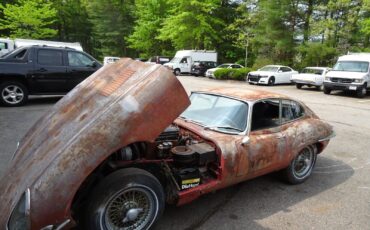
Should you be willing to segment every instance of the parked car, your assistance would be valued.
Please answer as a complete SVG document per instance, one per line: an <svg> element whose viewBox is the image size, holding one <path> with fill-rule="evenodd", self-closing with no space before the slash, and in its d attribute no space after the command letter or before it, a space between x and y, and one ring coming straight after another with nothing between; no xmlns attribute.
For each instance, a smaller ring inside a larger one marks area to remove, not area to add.
<svg viewBox="0 0 370 230"><path fill-rule="evenodd" d="M351 53L353 54L346 55L339 57L337 62L334 66L332 70L328 72L325 78L324 83L324 94L330 94L332 90L352 91L356 93L357 97L362 98L366 96L368 90L370 90L370 70L369 66L370 62L370 53Z"/></svg>
<svg viewBox="0 0 370 230"><path fill-rule="evenodd" d="M322 88L324 79L326 74L330 69L331 68L325 67L305 67L300 73L292 75L291 82L295 83L297 88L300 89L305 85L310 87L312 86L318 88L316 89L320 89Z"/></svg>
<svg viewBox="0 0 370 230"><path fill-rule="evenodd" d="M227 69L229 69L234 68L232 69L239 68L245 68L241 65L232 63L227 63L220 65L214 68L208 69L205 74L207 76L205 77L211 78L215 78L214 73L216 70L224 68Z"/></svg>
<svg viewBox="0 0 370 230"><path fill-rule="evenodd" d="M114 57L106 56L108 57L104 57L103 61L103 65L114 63L119 60L120 60L120 57Z"/></svg>
<svg viewBox="0 0 370 230"><path fill-rule="evenodd" d="M191 69L191 75L198 76L205 76L205 73L208 69L212 68L214 68L218 65L217 64L216 62L212 62L201 61L197 62L194 62Z"/></svg>
<svg viewBox="0 0 370 230"><path fill-rule="evenodd" d="M100 63L90 55L84 52L69 48L60 48L44 46L30 46L19 48L7 54L0 59L0 104L8 106L18 106L24 104L28 99L28 95L64 95L72 89L78 84L101 67Z"/></svg>
<svg viewBox="0 0 370 230"><path fill-rule="evenodd" d="M171 58L172 57L164 56L154 56L150 58L147 61L147 63L159 64L163 64L162 65L166 63L170 62Z"/></svg>
<svg viewBox="0 0 370 230"><path fill-rule="evenodd" d="M298 74L298 72L287 66L275 65L267 65L255 71L250 72L247 76L247 82L251 84L260 84L269 85L271 86L277 84L290 84L291 82L291 78L293 74Z"/></svg>
<svg viewBox="0 0 370 230"><path fill-rule="evenodd" d="M311 174L316 161L316 156L324 150L333 134L332 127L320 119L304 104L288 97L270 92L230 88L221 88L193 92L189 98L184 88L172 72L161 66L156 68L141 62L123 59L115 65L109 65L104 70L92 75L62 99L34 125L21 141L1 181L0 194L0 228L7 229L46 229L72 228L76 223L84 229L148 229L161 216L166 202L178 205L186 204L205 194L272 172L281 170L287 181L293 184L303 183Z"/></svg>
<svg viewBox="0 0 370 230"><path fill-rule="evenodd" d="M205 50L181 50L176 52L175 57L169 62L164 64L167 68L171 69L175 75L179 75L183 73L189 73L191 72L191 68L194 63L194 62L201 61L217 62L217 52L213 51Z"/></svg>

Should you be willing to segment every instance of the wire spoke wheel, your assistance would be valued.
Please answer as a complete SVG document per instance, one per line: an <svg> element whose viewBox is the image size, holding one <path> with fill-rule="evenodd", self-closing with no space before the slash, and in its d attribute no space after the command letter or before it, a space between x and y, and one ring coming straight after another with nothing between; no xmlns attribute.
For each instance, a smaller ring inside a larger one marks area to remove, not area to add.
<svg viewBox="0 0 370 230"><path fill-rule="evenodd" d="M293 172L297 178L304 178L310 170L312 166L314 159L314 152L309 149L311 148L306 148L294 159L293 164Z"/></svg>
<svg viewBox="0 0 370 230"><path fill-rule="evenodd" d="M287 182L291 184L299 184L305 181L311 174L317 159L317 146L315 145L310 145L301 150L291 162L289 166L282 171L282 175Z"/></svg>
<svg viewBox="0 0 370 230"><path fill-rule="evenodd" d="M104 216L104 221L106 225L107 229L128 229L126 230L135 229L143 229L151 220L151 216L155 214L156 210L153 208L157 205L154 203L158 202L154 197L154 192L150 188L143 186L138 187L126 189L117 193L107 204Z"/></svg>

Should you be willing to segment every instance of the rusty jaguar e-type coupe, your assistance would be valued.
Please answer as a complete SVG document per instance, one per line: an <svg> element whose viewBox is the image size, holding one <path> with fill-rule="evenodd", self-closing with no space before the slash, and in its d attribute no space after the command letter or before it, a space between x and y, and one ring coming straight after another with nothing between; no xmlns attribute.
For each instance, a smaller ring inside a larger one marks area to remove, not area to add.
<svg viewBox="0 0 370 230"><path fill-rule="evenodd" d="M0 193L0 228L12 230L19 229L69 229L76 225L83 229L95 230L128 229L149 229L161 215L166 202L181 205L192 201L204 194L275 171L280 171L288 182L295 184L305 181L310 175L314 167L317 155L323 151L334 134L331 126L321 120L305 105L288 97L270 92L222 88L193 92L189 97L177 78L168 70L160 65L147 64L129 59L123 59L116 63L102 68L80 84L61 100L31 128L21 141L1 182Z"/></svg>

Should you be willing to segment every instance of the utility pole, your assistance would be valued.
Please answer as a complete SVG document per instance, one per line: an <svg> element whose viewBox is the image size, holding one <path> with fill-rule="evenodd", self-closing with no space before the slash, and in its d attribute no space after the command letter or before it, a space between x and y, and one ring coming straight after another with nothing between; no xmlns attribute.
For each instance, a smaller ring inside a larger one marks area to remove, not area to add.
<svg viewBox="0 0 370 230"><path fill-rule="evenodd" d="M249 41L248 36L246 42L245 57L245 67L247 67L248 53L248 47Z"/></svg>

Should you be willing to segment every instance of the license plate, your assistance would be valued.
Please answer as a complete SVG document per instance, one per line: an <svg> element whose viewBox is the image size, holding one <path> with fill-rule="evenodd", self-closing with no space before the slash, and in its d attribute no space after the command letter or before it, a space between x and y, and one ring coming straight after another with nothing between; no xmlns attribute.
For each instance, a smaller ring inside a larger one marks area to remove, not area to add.
<svg viewBox="0 0 370 230"><path fill-rule="evenodd" d="M355 86L349 86L349 90L357 90L357 87Z"/></svg>

